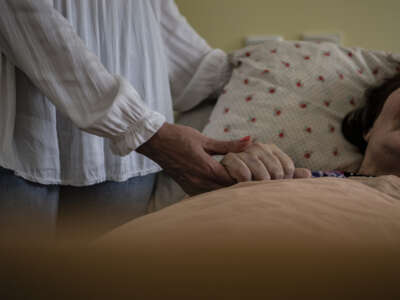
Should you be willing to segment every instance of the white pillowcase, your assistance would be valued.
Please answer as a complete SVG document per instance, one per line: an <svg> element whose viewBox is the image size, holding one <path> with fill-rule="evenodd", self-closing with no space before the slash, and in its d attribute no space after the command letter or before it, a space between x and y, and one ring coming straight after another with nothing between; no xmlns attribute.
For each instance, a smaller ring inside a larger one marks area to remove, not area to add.
<svg viewBox="0 0 400 300"><path fill-rule="evenodd" d="M270 41L263 44L245 48L231 54L231 62L235 67L232 77L219 100L204 131L206 135L219 140L229 140L241 138L249 135L261 142L276 144L293 159L297 167L304 167L317 170L349 169L350 166L357 166L361 161L362 157L358 150L344 139L341 132L341 122L347 113L363 103L365 90L382 82L384 78L390 77L400 70L399 57L388 53L354 48L343 48L331 43L318 44L309 42Z"/></svg>

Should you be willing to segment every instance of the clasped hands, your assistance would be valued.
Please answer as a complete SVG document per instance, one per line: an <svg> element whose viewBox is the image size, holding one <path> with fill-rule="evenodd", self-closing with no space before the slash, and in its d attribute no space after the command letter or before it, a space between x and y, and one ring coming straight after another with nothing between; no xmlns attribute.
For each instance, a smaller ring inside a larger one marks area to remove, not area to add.
<svg viewBox="0 0 400 300"><path fill-rule="evenodd" d="M311 172L307 169L296 169L291 158L273 144L265 144L254 142L248 137L237 141L219 141L206 137L198 131L190 127L165 123L157 133L136 151L148 157L160 165L183 189L188 195L194 195L222 188L240 182L255 180L304 178L311 178ZM220 164L210 156L217 154L225 156Z"/></svg>

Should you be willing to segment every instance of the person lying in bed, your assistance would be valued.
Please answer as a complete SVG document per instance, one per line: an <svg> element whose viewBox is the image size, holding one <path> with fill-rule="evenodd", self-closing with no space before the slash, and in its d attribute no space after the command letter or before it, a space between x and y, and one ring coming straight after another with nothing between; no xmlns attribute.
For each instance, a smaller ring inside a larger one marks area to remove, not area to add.
<svg viewBox="0 0 400 300"><path fill-rule="evenodd" d="M228 153L221 162L233 178L238 182L256 180L283 179L318 177L348 177L356 175L363 176L400 175L400 73L378 86L366 91L366 104L348 113L342 123L342 131L345 138L351 143L358 147L364 156L361 166L356 174L339 171L311 171L307 169L295 169L294 164L290 157L275 145L271 144L253 143L242 153Z"/></svg>
<svg viewBox="0 0 400 300"><path fill-rule="evenodd" d="M344 119L342 125L342 130L343 134L348 141L357 146L364 156L359 172L360 174L376 176L385 175L393 175L400 176L400 73L386 80L379 86L368 90L366 94L366 104L363 106L350 112Z"/></svg>

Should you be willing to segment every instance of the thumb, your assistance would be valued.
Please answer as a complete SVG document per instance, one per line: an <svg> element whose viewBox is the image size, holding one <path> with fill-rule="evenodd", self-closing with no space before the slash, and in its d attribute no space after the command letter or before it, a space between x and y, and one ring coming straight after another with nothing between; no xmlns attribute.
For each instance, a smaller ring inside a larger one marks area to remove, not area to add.
<svg viewBox="0 0 400 300"><path fill-rule="evenodd" d="M210 155L214 155L218 154L223 155L231 152L232 153L236 153L243 152L252 142L251 138L252 137L248 136L247 137L240 139L242 140L230 141L219 141L212 139L208 139L204 146L205 151Z"/></svg>
<svg viewBox="0 0 400 300"><path fill-rule="evenodd" d="M294 177L295 179L310 178L312 177L312 174L310 170L309 169L301 168L296 168L295 170Z"/></svg>

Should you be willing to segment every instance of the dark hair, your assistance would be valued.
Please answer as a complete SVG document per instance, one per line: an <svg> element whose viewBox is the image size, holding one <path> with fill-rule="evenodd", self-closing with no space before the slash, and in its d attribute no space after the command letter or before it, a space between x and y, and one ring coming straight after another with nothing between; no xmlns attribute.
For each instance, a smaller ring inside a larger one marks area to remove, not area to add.
<svg viewBox="0 0 400 300"><path fill-rule="evenodd" d="M400 88L400 74L398 74L393 77L385 80L381 85L372 88L366 91L366 104L363 106L354 110L347 114L342 123L342 132L344 136L349 142L358 147L361 152L365 153L367 147L367 143L364 138L364 135L368 133L381 112L384 105L387 99L396 89Z"/></svg>

